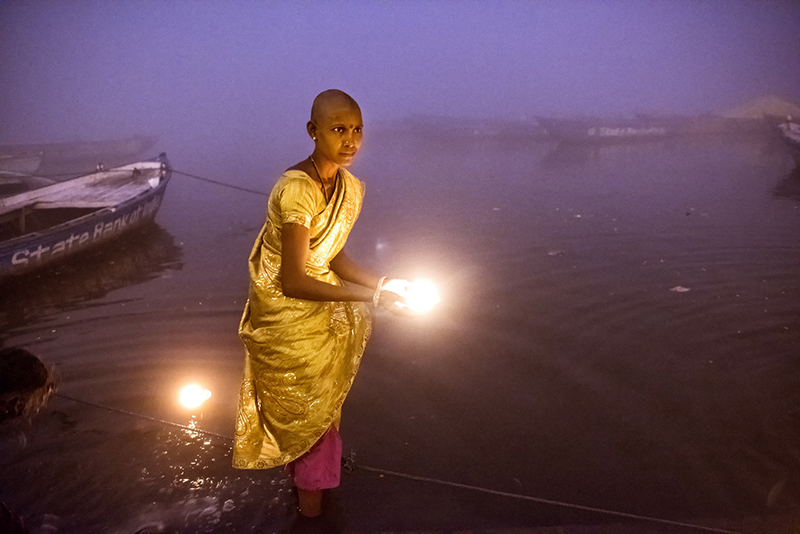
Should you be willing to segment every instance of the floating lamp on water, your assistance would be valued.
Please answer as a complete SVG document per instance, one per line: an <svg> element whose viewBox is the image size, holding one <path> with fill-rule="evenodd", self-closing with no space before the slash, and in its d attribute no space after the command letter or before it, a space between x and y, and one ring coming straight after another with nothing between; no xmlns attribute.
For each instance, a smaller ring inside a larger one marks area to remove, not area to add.
<svg viewBox="0 0 800 534"><path fill-rule="evenodd" d="M187 408L194 409L199 407L207 400L211 397L211 393L209 390L205 389L198 385L188 385L182 389L179 395L179 400L182 405Z"/></svg>
<svg viewBox="0 0 800 534"><path fill-rule="evenodd" d="M391 291L405 297L406 303L397 305L403 308L406 308L415 313L421 314L429 312L440 300L438 293L434 284L426 280L418 280L411 282L400 280L391 280L386 282L383 288L385 290Z"/></svg>

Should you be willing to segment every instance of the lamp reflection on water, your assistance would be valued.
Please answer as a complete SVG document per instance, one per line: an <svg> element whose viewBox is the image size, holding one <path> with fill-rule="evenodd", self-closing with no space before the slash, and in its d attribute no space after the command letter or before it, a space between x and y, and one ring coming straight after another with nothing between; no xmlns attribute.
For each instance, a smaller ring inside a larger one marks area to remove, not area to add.
<svg viewBox="0 0 800 534"><path fill-rule="evenodd" d="M203 413L199 410L205 402L212 396L211 391L197 384L189 384L182 388L179 394L179 402L183 407L192 411L191 419L186 427L186 431L189 436L193 438L200 438L204 435L199 429L198 423L202 418ZM211 441L205 441L203 445L210 445Z"/></svg>

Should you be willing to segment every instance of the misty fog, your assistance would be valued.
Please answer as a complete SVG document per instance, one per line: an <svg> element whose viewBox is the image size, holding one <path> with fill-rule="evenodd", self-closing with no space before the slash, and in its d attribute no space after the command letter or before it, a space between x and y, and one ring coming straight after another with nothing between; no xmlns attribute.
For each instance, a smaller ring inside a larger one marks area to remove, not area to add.
<svg viewBox="0 0 800 534"><path fill-rule="evenodd" d="M0 2L0 143L9 144L88 140L138 134L161 136L158 148L180 157L184 151L244 157L256 150L273 152L304 139L304 124L313 95L333 86L351 93L362 105L367 128L409 116L529 118L535 115L625 115L637 112L690 114L718 112L769 93L800 101L800 6L794 1L747 2L637 1L587 2L145 2Z"/></svg>
<svg viewBox="0 0 800 534"><path fill-rule="evenodd" d="M283 170L308 156L313 147L305 128L314 96L330 87L345 90L360 103L364 120L364 145L351 170L366 183L365 204L347 244L348 255L382 276L433 279L443 298L434 313L406 322L376 313L376 327L344 411L345 452L358 451L358 464L446 481L440 486L360 470L344 478L341 501L353 532L500 529L620 520L507 498L510 493L645 515L761 532L767 515L796 530L799 523L800 318L800 188L790 152L757 116L746 135L663 135L650 142L585 146L551 142L535 121L554 117L717 114L771 94L786 103L800 103L800 4L797 0L345 1L0 0L0 146L153 137L142 160L166 152L173 175L154 226L0 288L0 346L27 347L59 370L60 392L30 426L29 438L0 440L0 500L43 533L52 517L62 522L58 532L135 532L156 519L169 532L217 532L200 524L212 520L231 526L225 532L275 531L295 514L292 489L282 470L232 471L229 459L245 354L237 329L248 294L248 256L264 220L265 195ZM213 393L198 420L174 401L178 386L194 380ZM506 135L471 127L503 121ZM70 172L93 172L98 160L88 158ZM495 495L453 488L449 482L489 489ZM21 206L18 226L24 231L27 204Z"/></svg>

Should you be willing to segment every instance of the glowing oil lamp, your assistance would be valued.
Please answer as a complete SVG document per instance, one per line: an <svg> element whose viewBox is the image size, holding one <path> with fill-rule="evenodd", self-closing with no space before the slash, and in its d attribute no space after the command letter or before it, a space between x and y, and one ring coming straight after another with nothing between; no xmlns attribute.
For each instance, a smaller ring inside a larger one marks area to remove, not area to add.
<svg viewBox="0 0 800 534"><path fill-rule="evenodd" d="M390 280L384 284L384 290L392 291L404 297L406 302L405 304L398 303L398 306L406 308L415 313L421 314L429 312L440 300L437 290L433 283L427 280L417 280L410 282L403 280Z"/></svg>
<svg viewBox="0 0 800 534"><path fill-rule="evenodd" d="M408 307L413 311L417 313L426 313L431 310L434 306L440 302L439 296L435 286L430 281L424 280L418 280L409 284L406 296Z"/></svg>
<svg viewBox="0 0 800 534"><path fill-rule="evenodd" d="M211 393L209 390L205 389L198 385L192 384L193 385L188 385L182 389L179 395L179 401L185 408L195 409L199 407L207 400L211 397Z"/></svg>

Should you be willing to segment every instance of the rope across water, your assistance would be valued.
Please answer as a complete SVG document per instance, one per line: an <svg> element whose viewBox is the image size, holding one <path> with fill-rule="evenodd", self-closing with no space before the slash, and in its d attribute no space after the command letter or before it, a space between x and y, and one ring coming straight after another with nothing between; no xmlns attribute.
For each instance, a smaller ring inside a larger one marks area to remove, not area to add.
<svg viewBox="0 0 800 534"><path fill-rule="evenodd" d="M367 466L358 464L356 468L369 472L417 481L484 493L509 498L584 511L642 521L720 534L751 534L746 532L722 529L695 524L594 507L503 491L428 477ZM219 438L229 442L234 442L232 437L158 418L126 410L87 401L55 392L53 395L73 402L162 424L179 428L185 431Z"/></svg>
<svg viewBox="0 0 800 534"><path fill-rule="evenodd" d="M202 181L228 188L267 197L270 194L263 192L247 188L224 182L219 181L188 173L171 169L172 173L181 175Z"/></svg>

